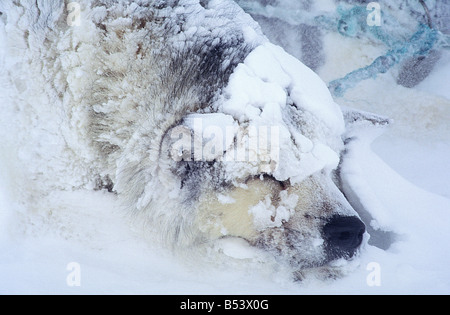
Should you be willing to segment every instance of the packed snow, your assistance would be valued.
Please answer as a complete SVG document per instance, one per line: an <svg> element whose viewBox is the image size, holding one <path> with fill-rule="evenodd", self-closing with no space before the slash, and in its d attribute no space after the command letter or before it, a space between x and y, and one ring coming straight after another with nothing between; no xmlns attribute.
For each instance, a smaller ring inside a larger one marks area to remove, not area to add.
<svg viewBox="0 0 450 315"><path fill-rule="evenodd" d="M301 282L293 282L283 268L268 260L265 254L239 239L222 239L213 249L221 259L204 261L201 257L192 257L189 252L176 254L152 241L151 236L142 236L139 222L135 222L115 202L116 196L107 192L82 189L71 191L55 191L46 196L48 213L30 215L16 195L17 185L25 182L14 161L16 148L9 141L0 147L0 294L322 294L450 294L450 182L450 97L448 89L450 70L450 54L445 51L429 76L415 88L408 89L398 85L391 72L358 84L341 98L330 99L324 84L315 84L319 78L314 73L272 44L266 43L253 52L231 77L228 94L238 99L225 99L221 114L212 115L210 123L225 128L235 124L229 115L249 115L277 123L270 101L281 106L287 103L279 87L296 86L290 96L329 125L330 129L343 128L333 115L328 115L337 104L379 114L393 119L394 123L383 130L361 130L350 149L342 170L349 194L365 213L361 215L374 234L365 243L359 256L350 262L340 262L348 272L343 278L323 281L312 278ZM380 54L381 49L373 44L327 34L323 44L324 65L316 71L326 83L359 66L363 66ZM289 218L289 205L296 202L286 195L278 209L271 209L263 200L252 210L263 224L275 216L274 226ZM326 165L335 166L337 161L325 144L314 143L298 134L298 142L305 145L305 154L312 153L311 163L320 162L319 169ZM0 120L3 124L1 134L16 132L10 117L4 116ZM291 174L304 166L292 165L281 169ZM252 95L252 90L266 90L268 95ZM4 75L0 58L0 85ZM231 202L227 195L220 199L225 204ZM195 115L186 123L194 125ZM299 180L308 174L298 174ZM0 108L6 105L0 100Z"/></svg>
<svg viewBox="0 0 450 315"><path fill-rule="evenodd" d="M333 135L343 134L344 128L344 121L338 106L332 98L324 82L310 69L279 47L270 43L266 43L253 50L242 64L238 65L231 77L228 86L224 91L225 99L219 108L221 112L237 117L241 121L249 120L253 124L278 128L280 142L279 147L280 152L273 175L279 181L290 179L291 183L299 183L312 174L324 168L334 169L339 165L338 146L338 140L334 139ZM282 110L288 104L294 104L313 117L310 121L305 121L301 131L285 123ZM302 153L298 156L298 149L291 146L291 136L295 138ZM310 135L318 138L310 138L303 130L315 130Z"/></svg>

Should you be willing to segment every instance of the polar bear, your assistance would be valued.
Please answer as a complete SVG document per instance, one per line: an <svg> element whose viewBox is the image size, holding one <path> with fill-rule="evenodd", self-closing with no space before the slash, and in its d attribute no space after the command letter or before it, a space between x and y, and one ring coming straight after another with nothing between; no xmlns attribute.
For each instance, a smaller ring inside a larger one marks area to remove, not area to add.
<svg viewBox="0 0 450 315"><path fill-rule="evenodd" d="M52 190L105 189L114 194L129 211L146 222L145 226L158 235L163 243L175 248L191 246L229 237L240 238L274 256L279 262L297 271L324 266L337 259L350 259L357 253L365 234L365 226L339 188L338 168L344 147L345 121L341 110L316 74L282 49L270 43L262 33L259 26L233 2L228 0L106 0L65 2L57 0L19 0L0 3L0 37L5 91L3 105L18 118L12 129L20 160L27 175L21 188L27 193L31 204L44 197Z"/></svg>

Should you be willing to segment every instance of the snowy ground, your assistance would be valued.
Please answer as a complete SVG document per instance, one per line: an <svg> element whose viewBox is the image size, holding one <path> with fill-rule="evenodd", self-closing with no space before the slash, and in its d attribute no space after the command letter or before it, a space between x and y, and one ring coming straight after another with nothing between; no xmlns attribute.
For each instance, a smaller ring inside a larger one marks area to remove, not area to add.
<svg viewBox="0 0 450 315"><path fill-rule="evenodd" d="M178 294L450 294L450 288L450 185L450 136L449 129L450 97L448 86L450 79L450 54L445 54L430 76L415 89L414 94L391 83L388 75L356 87L358 93L350 91L345 99L336 99L342 105L359 104L363 109L394 117L397 123L375 141L370 148L362 145L354 150L349 174L364 182L360 189L366 206L381 227L396 232L395 241L387 251L370 245L364 247L360 257L350 264L352 270L345 278L329 281L308 280L303 283L294 283L280 270L273 270L271 266L247 263L249 259L244 247L236 243L224 244L222 251L234 257L242 257L245 262L241 264L223 262L210 264L186 255L175 256L167 250L154 246L135 229L128 218L115 205L113 194L87 191L53 193L48 199L61 212L42 218L38 215L28 218L18 202L14 202L13 175L10 171L11 155L7 148L0 148L0 294L24 293L29 294ZM411 100L410 104L404 104L400 110L392 108L388 101L376 97L376 94L390 94L388 98L391 102ZM426 101L435 100L436 104L421 103L414 99L418 94ZM79 285L71 286L74 274L79 276ZM78 269L68 268L73 261Z"/></svg>

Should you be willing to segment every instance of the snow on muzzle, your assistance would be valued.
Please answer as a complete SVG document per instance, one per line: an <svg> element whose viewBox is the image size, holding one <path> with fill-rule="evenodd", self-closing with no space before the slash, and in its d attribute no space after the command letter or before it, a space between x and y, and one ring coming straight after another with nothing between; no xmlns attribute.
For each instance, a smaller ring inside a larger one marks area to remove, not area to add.
<svg viewBox="0 0 450 315"><path fill-rule="evenodd" d="M354 257L363 241L363 236L365 232L365 225L357 216L335 216L322 226L319 237L315 233L301 229L292 228L290 224L286 224L279 228L269 229L264 231L253 245L273 253L280 261L284 261L293 267L300 269L320 267L340 258L347 259Z"/></svg>
<svg viewBox="0 0 450 315"><path fill-rule="evenodd" d="M310 176L301 183L284 188L289 196L294 195L298 197L298 201L289 218L278 226L261 230L258 238L253 245L273 253L281 261L286 262L293 267L300 269L324 266L334 260L342 258L347 259L354 257L361 245L366 231L365 225L326 172L319 172Z"/></svg>

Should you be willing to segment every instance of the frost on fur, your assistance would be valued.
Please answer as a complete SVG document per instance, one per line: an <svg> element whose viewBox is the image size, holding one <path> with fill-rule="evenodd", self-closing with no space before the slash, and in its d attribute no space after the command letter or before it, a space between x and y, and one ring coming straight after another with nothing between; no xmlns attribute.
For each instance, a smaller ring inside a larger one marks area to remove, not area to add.
<svg viewBox="0 0 450 315"><path fill-rule="evenodd" d="M6 48L3 58L8 59L8 104L18 118L16 147L28 181L23 189L32 201L43 197L52 190L105 189L116 194L119 201L165 243L175 247L191 246L227 237L236 237L273 255L280 263L298 270L323 266L339 258L350 259L356 254L365 231L364 225L333 181L333 170L338 167L345 125L342 113L323 83L314 72L280 48L268 42L257 24L232 1L206 1L190 0L168 1L80 1L79 23L75 26L67 23L67 9L62 1L0 3L0 32ZM232 146L250 146L252 141L250 130L274 130L278 132L257 145L264 143L279 148L279 155L260 154L261 159L250 158L253 151L245 151L241 159L231 159ZM192 144L214 151L214 158L191 155L190 144L174 151L173 145L181 138L174 138L172 130L187 130L186 135L192 136ZM214 150L210 140L229 127L229 138L217 142ZM203 128L195 128L192 119L200 119L205 127L216 126L215 132L206 133Z"/></svg>

